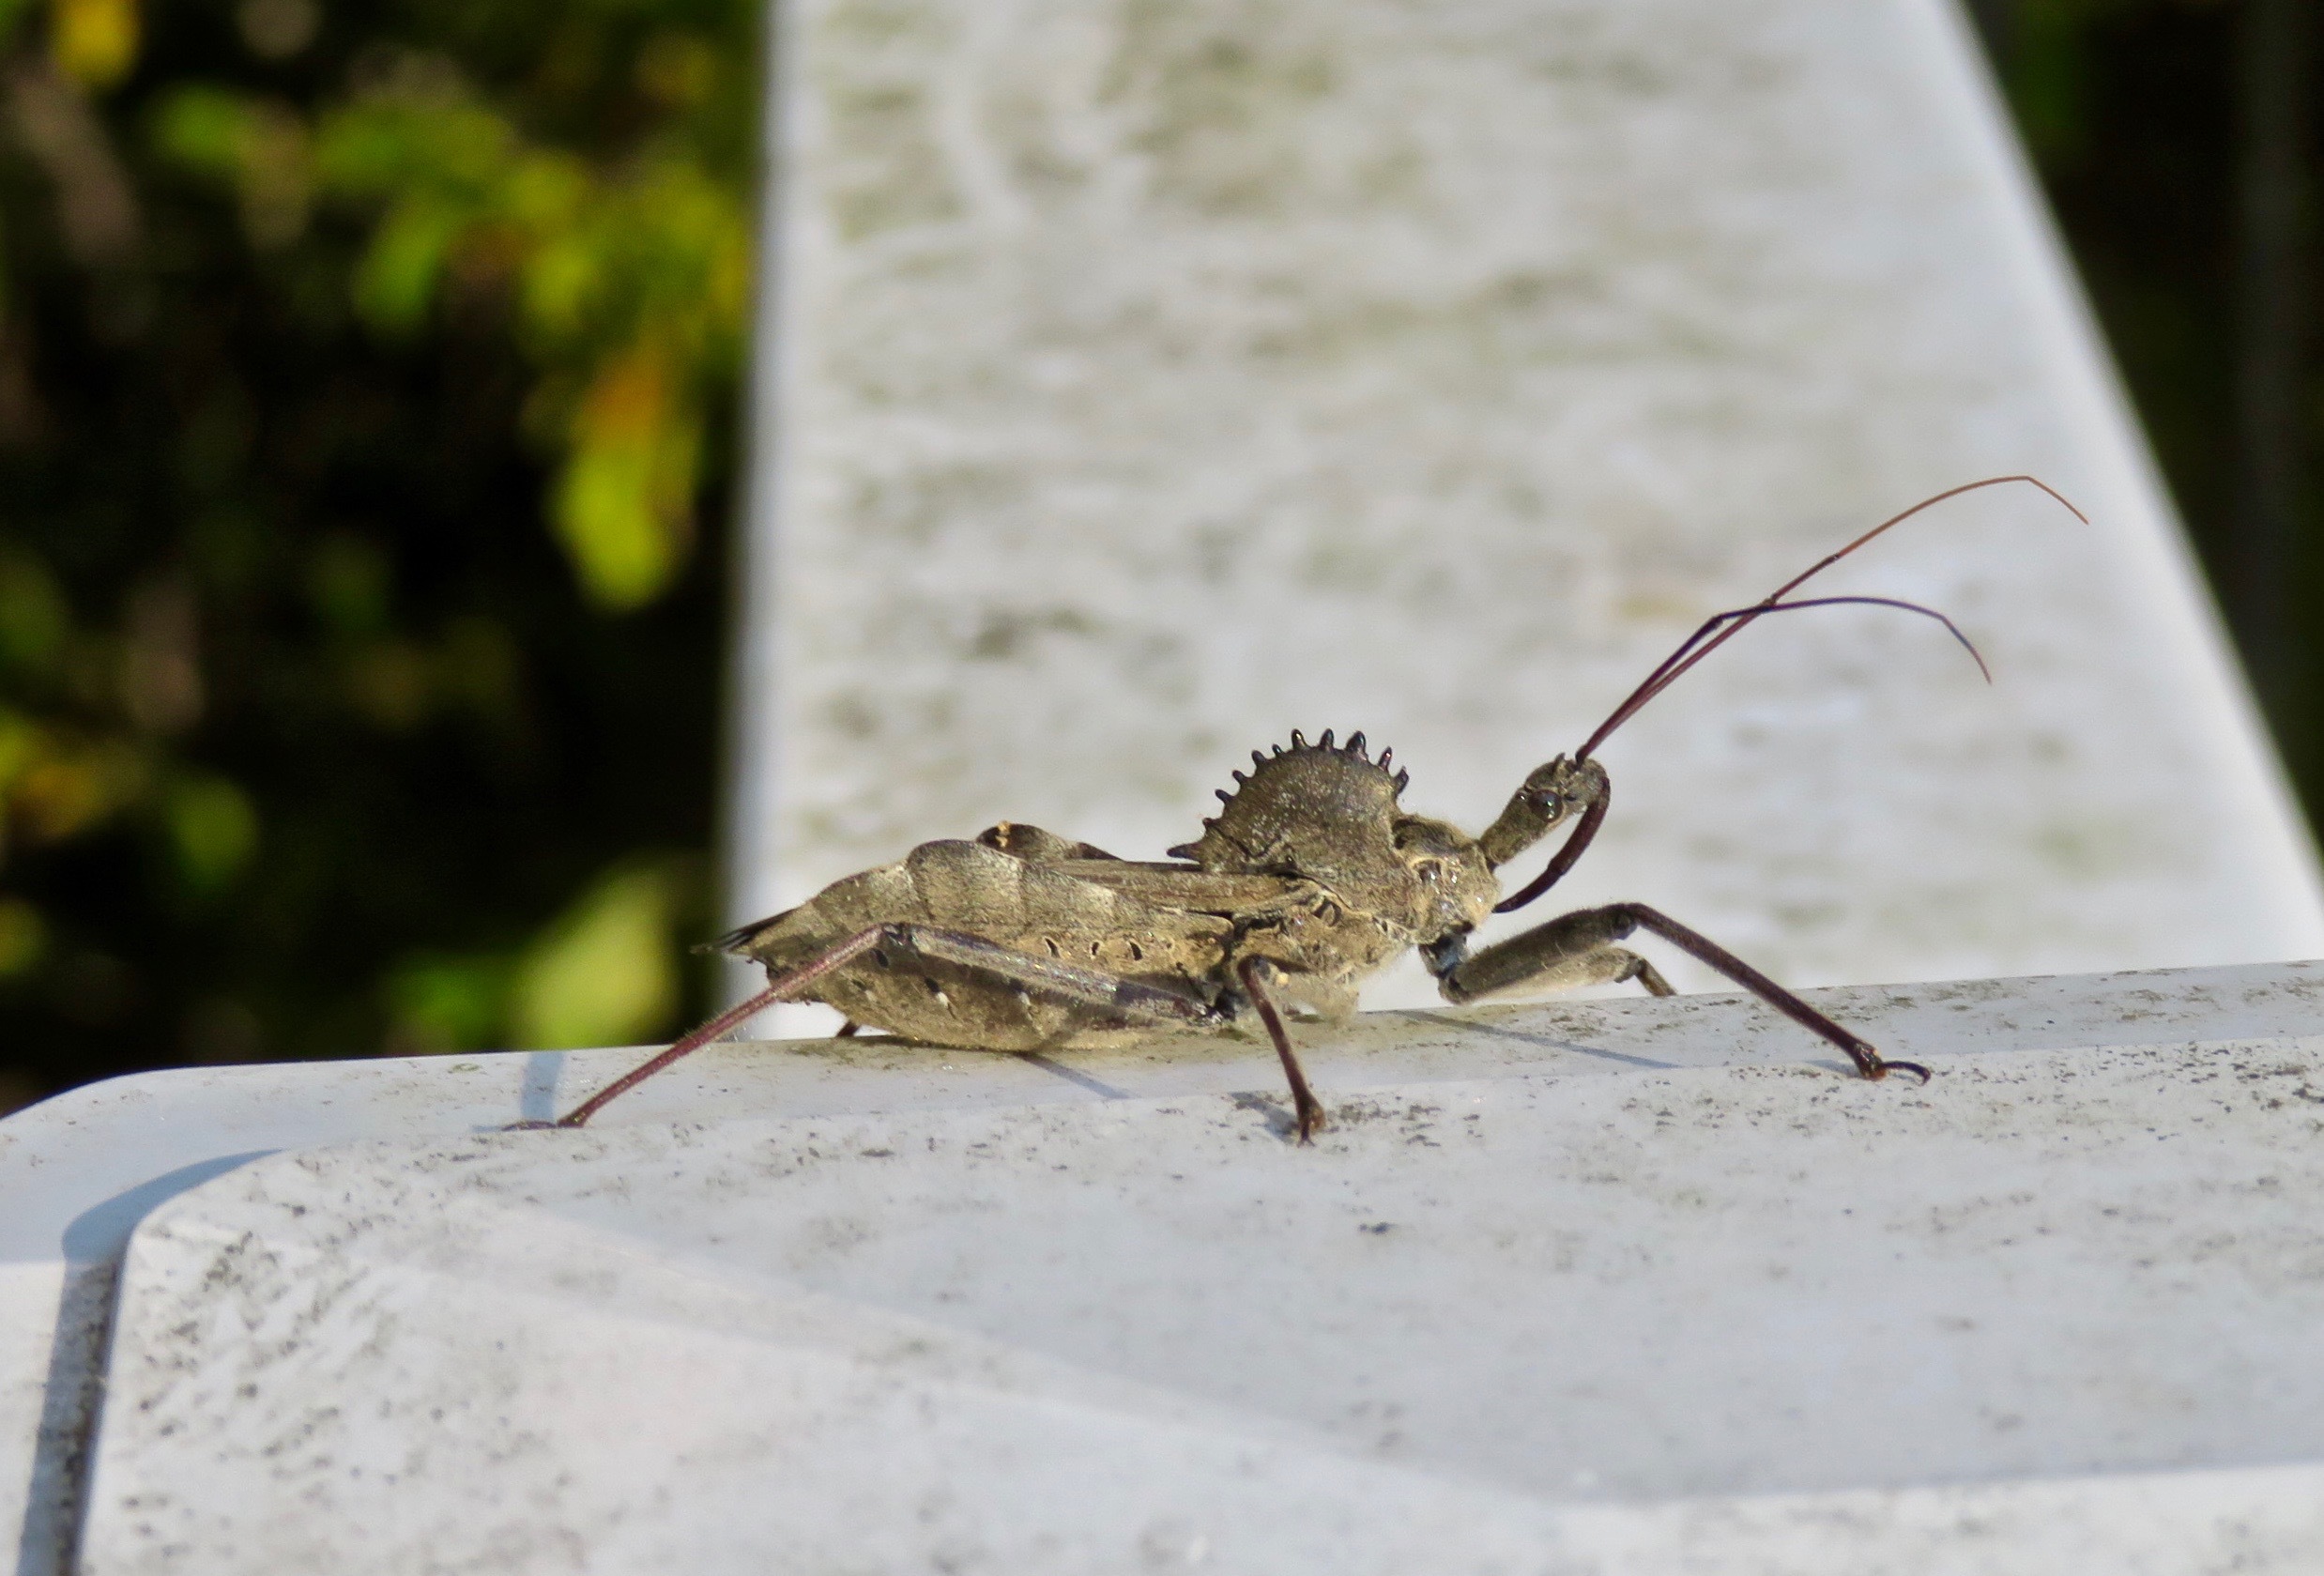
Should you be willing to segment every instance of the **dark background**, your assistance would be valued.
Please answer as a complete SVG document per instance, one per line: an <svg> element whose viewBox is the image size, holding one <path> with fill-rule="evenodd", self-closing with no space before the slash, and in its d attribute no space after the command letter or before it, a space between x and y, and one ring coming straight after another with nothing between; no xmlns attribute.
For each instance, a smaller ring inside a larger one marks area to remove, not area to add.
<svg viewBox="0 0 2324 1576"><path fill-rule="evenodd" d="M708 999L682 942L708 930L738 381L746 328L757 15L737 0L0 0L0 1111L88 1079L176 1063L638 1039L671 1031ZM2322 794L2312 448L2324 407L2309 342L2320 285L2308 243L2316 26L2309 0L1976 0L1977 22L2312 814Z"/></svg>

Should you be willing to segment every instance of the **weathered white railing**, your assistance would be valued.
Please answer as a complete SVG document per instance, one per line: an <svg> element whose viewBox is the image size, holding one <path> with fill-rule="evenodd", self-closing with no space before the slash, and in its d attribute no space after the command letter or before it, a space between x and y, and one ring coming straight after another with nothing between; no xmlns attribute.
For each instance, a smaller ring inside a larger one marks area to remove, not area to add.
<svg viewBox="0 0 2324 1576"><path fill-rule="evenodd" d="M163 1073L85 1089L0 1124L0 1189L11 1201L0 1465L37 1492L25 1576L77 1522L89 1572L905 1569L1487 1570L1559 1555L1580 1568L1822 1570L2310 1568L2324 1556L2324 1380L2309 1356L2324 1294L2324 964L1819 991L1818 1003L1937 1071L1929 1088L1854 1081L1756 1004L1732 996L1387 1015L1300 1034L1337 1124L1311 1150L1289 1144L1267 1047L1220 1039L1045 1059L919 1052L865 1041L721 1047L643 1089L587 1134L489 1132L610 1077L631 1052Z"/></svg>

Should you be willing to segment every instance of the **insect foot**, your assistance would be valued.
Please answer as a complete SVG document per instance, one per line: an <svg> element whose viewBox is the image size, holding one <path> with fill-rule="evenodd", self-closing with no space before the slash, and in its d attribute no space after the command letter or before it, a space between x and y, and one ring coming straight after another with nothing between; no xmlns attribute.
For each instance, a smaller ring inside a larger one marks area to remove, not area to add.
<svg viewBox="0 0 2324 1576"><path fill-rule="evenodd" d="M1846 1052L1866 1079L1878 1082L1896 1071L1911 1072L1925 1085L1933 1078L1929 1070L1919 1063L1885 1060L1871 1044L1837 1023L1756 969L1697 932L1642 904L1620 904L1613 907L1625 918L1669 941L1754 992L1769 1004Z"/></svg>

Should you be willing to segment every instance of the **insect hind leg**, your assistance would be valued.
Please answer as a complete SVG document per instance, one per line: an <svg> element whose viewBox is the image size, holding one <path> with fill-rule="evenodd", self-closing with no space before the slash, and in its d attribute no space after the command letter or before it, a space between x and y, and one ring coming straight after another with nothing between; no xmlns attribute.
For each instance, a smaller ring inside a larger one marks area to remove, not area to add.
<svg viewBox="0 0 2324 1576"><path fill-rule="evenodd" d="M887 926L899 946L924 957L946 962L1051 1000L1120 1015L1128 1020L1157 1024L1211 1022L1219 1015L1211 1003L1197 994L1060 960L1025 954L968 932L913 925Z"/></svg>
<svg viewBox="0 0 2324 1576"><path fill-rule="evenodd" d="M1216 1018L1216 1008L1195 995L1057 960L1033 957L969 933L902 923L871 926L772 976L766 990L706 1022L586 1101L550 1126L581 1127L608 1102L777 1002L797 999L819 980L866 954L892 948L973 970L1026 991L1123 1016L1131 1021L1201 1023Z"/></svg>

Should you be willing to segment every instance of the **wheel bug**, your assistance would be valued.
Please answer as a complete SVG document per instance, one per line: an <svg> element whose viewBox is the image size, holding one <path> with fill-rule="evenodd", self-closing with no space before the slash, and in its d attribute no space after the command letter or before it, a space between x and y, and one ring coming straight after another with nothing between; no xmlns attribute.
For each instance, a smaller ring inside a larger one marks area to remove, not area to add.
<svg viewBox="0 0 2324 1576"><path fill-rule="evenodd" d="M843 1036L866 1024L922 1045L1020 1052L1104 1044L1164 1024L1221 1030L1254 1012L1273 1044L1290 1087L1303 1144L1325 1121L1284 1026L1285 1002L1334 1018L1353 1013L1359 983L1414 946L1449 1001L1634 981L1655 996L1674 991L1649 960L1620 944L1642 929L1694 956L1844 1052L1867 1080L1928 1068L1885 1058L1864 1040L1707 938L1642 903L1579 910L1473 953L1468 938L1491 914L1523 909L1555 885L1587 849L1610 809L1610 779L1594 754L1624 723L1744 628L1768 615L1840 605L1887 606L1937 620L1991 678L1974 646L1943 612L1891 597L1847 595L1784 601L1799 586L1906 519L1964 492L2012 482L2029 482L2087 521L2063 496L2030 475L1987 478L1932 497L1863 533L1753 604L1715 614L1676 648L1576 749L1534 770L1481 835L1401 810L1398 798L1410 778L1384 749L1374 760L1360 731L1339 746L1332 731L1254 756L1197 841L1168 850L1171 863L1134 862L1031 826L1002 822L971 839L924 843L898 862L843 879L797 907L724 936L716 949L762 963L770 985L589 1098L555 1125L577 1128L620 1094L779 1001L820 1001L846 1014ZM1506 899L1493 874L1569 820L1574 828L1539 874Z"/></svg>

